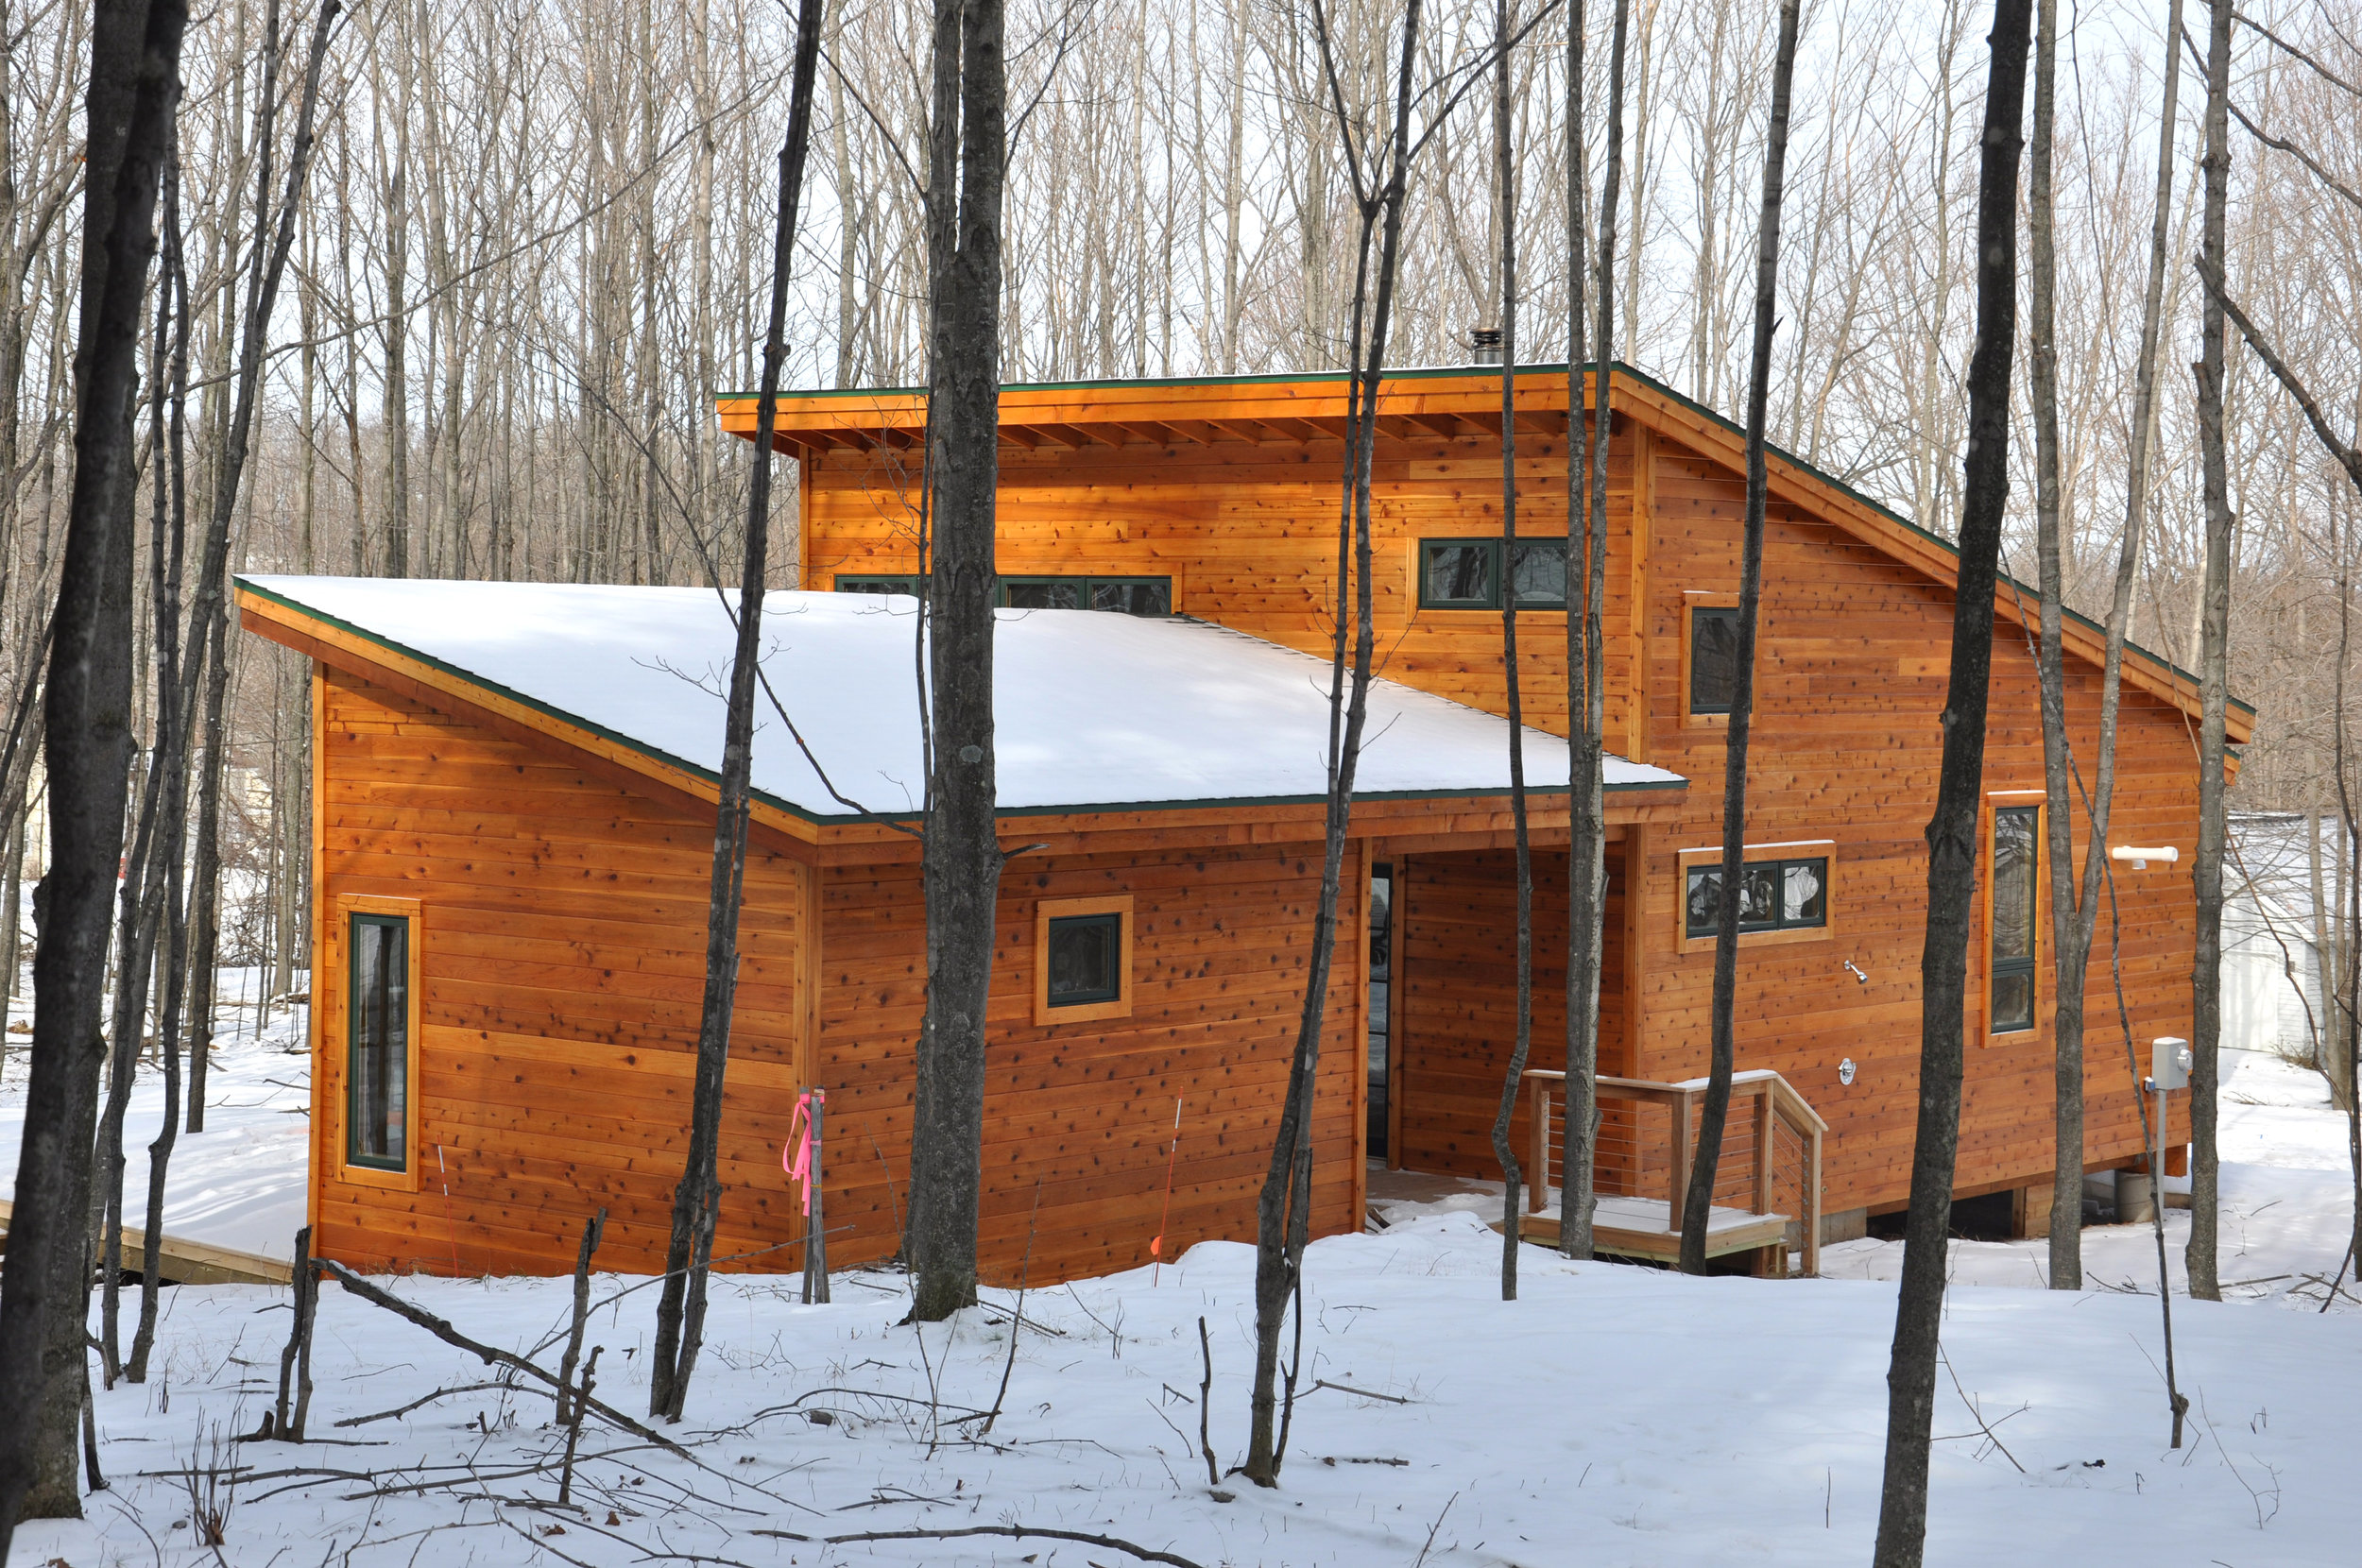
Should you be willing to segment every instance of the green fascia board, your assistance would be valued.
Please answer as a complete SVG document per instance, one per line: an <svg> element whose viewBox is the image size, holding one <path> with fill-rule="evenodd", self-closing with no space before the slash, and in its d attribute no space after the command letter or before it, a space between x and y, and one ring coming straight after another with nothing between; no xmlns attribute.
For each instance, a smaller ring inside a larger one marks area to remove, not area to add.
<svg viewBox="0 0 2362 1568"><path fill-rule="evenodd" d="M1356 373L1343 369L1300 373L1087 380L1004 383L1004 392L1085 390L1120 387L1225 386L1350 381ZM1908 519L1890 506L1778 446L1767 443L1767 450L1793 469L1827 486L1958 558L1958 545ZM1742 425L1646 372L1618 360L1610 362L1611 376L1628 376L1744 440ZM802 400L928 395L925 386L802 389L779 395ZM1498 370L1497 366L1463 366L1388 368L1381 379L1390 382L1466 378ZM2200 678L2165 657L2128 640L2126 649L2163 667L2197 687ZM1517 374L1557 375L1569 371L1565 362L1518 365ZM2104 624L2063 605L2065 617L2093 631L2105 634ZM2039 591L2002 572L1998 582L2038 601ZM760 392L717 393L715 401L760 398ZM2233 696L2230 704L2251 717L2258 713L2254 706ZM1582 367L1587 375L1597 367L1591 361Z"/></svg>
<svg viewBox="0 0 2362 1568"><path fill-rule="evenodd" d="M296 613L425 665L546 716L575 726L637 754L719 785L715 771L482 676L378 633L288 598L236 574L234 586ZM1040 817L1149 810L1216 810L1325 803L1326 795L1300 794L1095 803L996 809L996 817ZM910 821L919 812L818 813L758 789L749 789L753 796L771 808L814 826L843 826ZM1355 800L1508 800L1509 791L1438 791L1356 792ZM1675 781L1604 785L1609 793L1641 791L1688 790L1688 779ZM1527 786L1529 797L1567 794L1568 786Z"/></svg>

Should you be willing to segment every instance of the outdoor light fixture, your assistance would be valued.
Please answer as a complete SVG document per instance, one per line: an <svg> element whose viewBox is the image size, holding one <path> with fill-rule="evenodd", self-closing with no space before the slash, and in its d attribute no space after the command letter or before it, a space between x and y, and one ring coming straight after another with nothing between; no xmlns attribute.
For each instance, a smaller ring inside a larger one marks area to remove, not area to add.
<svg viewBox="0 0 2362 1568"><path fill-rule="evenodd" d="M2141 847L2137 846L2114 846L2110 852L2111 859L2129 863L2132 871L2146 870L2149 861L2154 861L2171 864L2178 861L2178 849L2172 846Z"/></svg>
<svg viewBox="0 0 2362 1568"><path fill-rule="evenodd" d="M1842 1085L1851 1086L1857 1075L1857 1066L1852 1058L1848 1057L1841 1060L1838 1069L1839 1080Z"/></svg>

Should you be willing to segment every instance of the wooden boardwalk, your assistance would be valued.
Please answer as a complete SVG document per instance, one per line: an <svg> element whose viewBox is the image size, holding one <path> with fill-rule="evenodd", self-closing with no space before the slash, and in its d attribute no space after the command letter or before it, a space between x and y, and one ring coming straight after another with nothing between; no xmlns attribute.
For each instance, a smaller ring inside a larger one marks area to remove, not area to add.
<svg viewBox="0 0 2362 1568"><path fill-rule="evenodd" d="M288 1284L292 1277L292 1264L253 1253L166 1235L162 1238L159 1268L161 1279L173 1284ZM128 1270L144 1270L146 1256L146 1237L143 1229L126 1226L123 1230L123 1268ZM0 1199L0 1253L5 1253L12 1202Z"/></svg>

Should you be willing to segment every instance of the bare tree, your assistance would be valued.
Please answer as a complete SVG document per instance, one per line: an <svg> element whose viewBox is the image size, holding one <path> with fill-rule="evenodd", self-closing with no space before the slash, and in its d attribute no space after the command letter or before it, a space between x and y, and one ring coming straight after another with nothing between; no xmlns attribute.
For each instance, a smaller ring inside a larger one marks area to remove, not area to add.
<svg viewBox="0 0 2362 1568"><path fill-rule="evenodd" d="M1969 435L1939 793L1928 829L1927 914L1922 966L1922 1034L1919 1100L1904 1261L1889 1376L1888 1433L1874 1560L1879 1568L1918 1568L1925 1548L1928 1467L1951 1191L1957 1159L1963 1067L1967 947L1975 886L1998 554L2008 490L2009 412L2015 333L2016 205L2030 27L2030 0L1996 0L1993 28L1980 169L1977 231L1977 341L1968 378Z"/></svg>
<svg viewBox="0 0 2362 1568"><path fill-rule="evenodd" d="M1522 686L1517 645L1517 607L1524 587L1516 533L1516 433L1515 390L1517 358L1516 172L1512 135L1510 11L1508 0L1496 0L1493 112L1501 352L1502 619L1515 892L1515 1009L1514 1041L1491 1133L1492 1147L1504 1170L1502 1294L1505 1301L1516 1300L1522 1173L1509 1134L1532 1044L1532 868L1523 741Z"/></svg>
<svg viewBox="0 0 2362 1568"><path fill-rule="evenodd" d="M729 686L713 851L706 969L689 1144L683 1176L676 1187L650 1383L650 1416L679 1421L701 1344L707 1281L721 1196L717 1164L730 1027L738 971L737 935L748 831L754 702L762 652L761 622L767 574L772 449L779 395L786 359L785 326L824 0L800 0L789 131L779 152L769 327L766 333Z"/></svg>
<svg viewBox="0 0 2362 1568"><path fill-rule="evenodd" d="M2226 842L2225 763L2232 518L2224 415L2227 332L2219 295L2210 289L2203 303L2199 359L2196 369L2205 523L2200 658L2199 812L2197 850L2192 870L2197 904L2193 972L2192 1069L2189 1091L2191 1130L2191 1227L2185 1253L2189 1293L2198 1300L2220 1300L2217 1263L2218 1154L2216 1142L2221 1017L2222 864ZM2210 38L2206 67L2204 191L2199 267L2208 277L2222 278L2230 169L2228 115L2233 0L2209 0Z"/></svg>
<svg viewBox="0 0 2362 1568"><path fill-rule="evenodd" d="M1726 744L1723 822L1713 986L1709 1077L1683 1211L1679 1261L1683 1271L1701 1275L1706 1270L1711 1206L1734 1073L1736 974L1744 878L1747 771L1768 490L1767 427L1772 348L1776 326L1779 253L1791 86L1798 34L1799 0L1782 0L1774 61L1759 221L1754 348L1746 416L1746 490L1734 687ZM1778 885L1770 896L1784 900L1789 890Z"/></svg>
<svg viewBox="0 0 2362 1568"><path fill-rule="evenodd" d="M917 1048L905 1258L914 1276L912 1317L937 1321L975 1301L984 1085L984 1037L999 880L1003 861L996 827L997 766L992 692L1002 221L1007 131L1003 0L935 0L927 199L930 349L926 483L933 537L927 566L928 806L922 858L928 925L928 1000Z"/></svg>
<svg viewBox="0 0 2362 1568"><path fill-rule="evenodd" d="M2114 793L2123 656L2148 504L2157 362L2172 205L2182 0L2169 0L2154 204L2131 422L2124 520L2108 613L2095 773L2086 804L2090 827L2080 891L2073 867L2074 764L2066 727L2062 623L2065 591L2061 561L2055 349L2056 247L2051 167L2056 23L2054 0L2044 0L2038 46L2031 205L2032 312L2031 377L2039 452L2037 510L2041 613L2039 661L2044 725L2045 793L2053 919L2055 1085L2054 1179L2049 1235L2050 1287L2079 1290L2082 1285L2080 1250L2086 977L2099 907Z"/></svg>
<svg viewBox="0 0 2362 1568"><path fill-rule="evenodd" d="M20 1509L44 1516L79 1513L72 1459L86 1387L84 1342L88 1274L80 1220L86 1211L111 909L119 860L131 745L133 404L146 270L156 246L155 212L187 14L180 0L103 0L93 20L75 424L76 456L46 694L46 765L50 787L51 861L42 890L32 1064L9 1247L0 1270L0 1559L5 1559Z"/></svg>

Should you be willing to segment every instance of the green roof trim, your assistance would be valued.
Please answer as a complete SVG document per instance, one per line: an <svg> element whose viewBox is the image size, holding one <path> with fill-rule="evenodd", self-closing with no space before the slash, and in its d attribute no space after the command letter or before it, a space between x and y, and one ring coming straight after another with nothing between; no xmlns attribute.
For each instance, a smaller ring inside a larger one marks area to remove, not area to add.
<svg viewBox="0 0 2362 1568"><path fill-rule="evenodd" d="M233 585L254 596L404 656L553 719L567 723L637 754L720 786L715 771L402 643L397 640L262 587L242 574L233 574ZM1326 795L1302 794L1102 803L996 809L996 817L1046 817L1122 811L1239 809L1274 806L1325 804ZM820 814L750 786L754 797L780 812L815 826L845 826L908 821L922 814L916 811ZM1355 800L1509 799L1508 790L1356 792ZM1604 785L1609 793L1688 789L1689 780L1678 777L1675 782ZM1528 796L1565 795L1568 786L1529 786Z"/></svg>
<svg viewBox="0 0 2362 1568"><path fill-rule="evenodd" d="M1091 390L1103 388L1252 385L1289 383L1344 383L1356 373L1345 369L1314 372L1088 380L1004 383L1003 392ZM1891 507L1780 447L1767 442L1767 450L1791 468L1825 485L1958 558L1958 545L1905 517ZM1612 361L1610 375L1628 376L1743 439L1743 426L1650 374L1620 361ZM783 390L780 396L805 400L927 395L926 386ZM1498 372L1496 366L1409 367L1386 370L1382 379L1388 382L1465 378ZM2199 678L2165 657L2127 639L2126 649L2198 687ZM1568 372L1567 363L1519 364L1516 372L1550 375ZM2065 617L2104 637L2104 624L2063 605ZM1998 582L2038 601L2041 593L2004 572ZM715 401L760 398L760 391L715 393ZM2258 714L2255 707L2233 695L2229 704L2251 718ZM1588 361L1583 367L1587 374L1597 367Z"/></svg>

